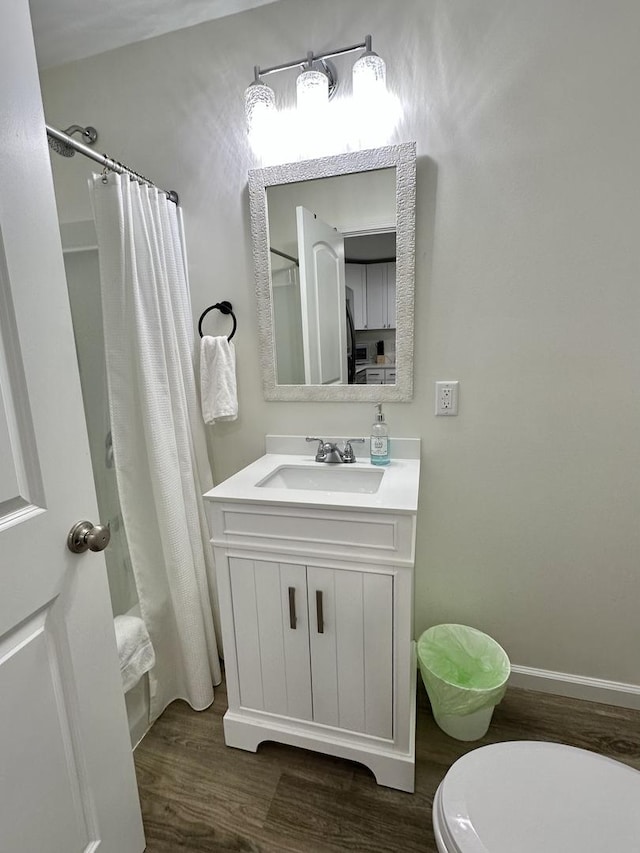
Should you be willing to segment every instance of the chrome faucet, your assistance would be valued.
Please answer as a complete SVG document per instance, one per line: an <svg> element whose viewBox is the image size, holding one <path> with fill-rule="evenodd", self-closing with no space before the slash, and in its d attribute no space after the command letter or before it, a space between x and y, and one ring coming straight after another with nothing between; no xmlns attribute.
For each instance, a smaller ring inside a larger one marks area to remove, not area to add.
<svg viewBox="0 0 640 853"><path fill-rule="evenodd" d="M346 440L343 451L335 443L326 441L324 439L315 437L306 437L307 442L315 441L319 442L316 453L315 461L333 464L341 462L348 463L352 463L356 461L355 454L352 447L352 442L364 443L365 438L354 438Z"/></svg>

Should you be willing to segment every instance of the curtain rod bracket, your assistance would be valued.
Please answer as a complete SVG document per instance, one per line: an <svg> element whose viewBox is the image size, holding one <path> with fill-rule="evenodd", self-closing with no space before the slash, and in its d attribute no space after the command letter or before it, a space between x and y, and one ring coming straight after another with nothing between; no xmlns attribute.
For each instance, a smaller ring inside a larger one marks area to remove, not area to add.
<svg viewBox="0 0 640 853"><path fill-rule="evenodd" d="M101 154L83 143L76 140L64 132L45 123L46 132L48 136L61 142L78 152L91 159L97 162L107 169L122 174L127 174L133 179L152 187L165 194L170 201L178 205L178 194L175 190L167 191L159 188L149 179L110 157L105 154Z"/></svg>

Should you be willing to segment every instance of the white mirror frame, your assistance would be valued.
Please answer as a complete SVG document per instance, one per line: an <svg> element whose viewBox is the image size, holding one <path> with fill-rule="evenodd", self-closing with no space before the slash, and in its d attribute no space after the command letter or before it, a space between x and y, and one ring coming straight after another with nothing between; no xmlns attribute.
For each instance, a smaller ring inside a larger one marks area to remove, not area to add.
<svg viewBox="0 0 640 853"><path fill-rule="evenodd" d="M359 402L410 401L413 394L415 221L416 165L416 144L413 142L253 170L249 174L249 191L259 333L259 347L265 401L328 401ZM269 242L269 227L266 189L272 186L381 169L396 167L396 383L392 385L277 385Z"/></svg>

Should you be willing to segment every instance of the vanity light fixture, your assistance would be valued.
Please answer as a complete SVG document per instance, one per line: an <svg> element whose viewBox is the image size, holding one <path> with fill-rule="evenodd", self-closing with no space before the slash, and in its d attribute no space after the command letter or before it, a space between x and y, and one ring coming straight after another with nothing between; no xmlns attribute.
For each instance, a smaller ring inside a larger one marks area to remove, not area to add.
<svg viewBox="0 0 640 853"><path fill-rule="evenodd" d="M338 49L316 54L309 50L305 58L262 69L258 66L254 66L254 80L245 91L245 106L248 129L250 134L263 127L266 120L276 112L274 90L261 79L277 72L298 68L302 71L297 78L297 109L315 117L322 111L337 89L338 77L332 58L365 49L353 66L353 96L368 106L380 95L386 92L386 78L385 63L371 48L371 35L366 35L364 42Z"/></svg>
<svg viewBox="0 0 640 853"><path fill-rule="evenodd" d="M307 59L307 65L297 78L296 84L297 104L298 110L312 116L317 111L321 111L328 102L330 95L330 73L333 84L331 94L332 95L337 84L337 78L334 72L325 60L314 61L313 53L309 52Z"/></svg>
<svg viewBox="0 0 640 853"><path fill-rule="evenodd" d="M258 66L254 70L254 80L245 91L245 112L248 130L250 134L265 131L270 121L276 113L275 96L274 90L260 80Z"/></svg>
<svg viewBox="0 0 640 853"><path fill-rule="evenodd" d="M371 36L365 36L365 51L354 64L352 72L354 98L372 104L382 94L386 92L386 65L383 59L371 49Z"/></svg>

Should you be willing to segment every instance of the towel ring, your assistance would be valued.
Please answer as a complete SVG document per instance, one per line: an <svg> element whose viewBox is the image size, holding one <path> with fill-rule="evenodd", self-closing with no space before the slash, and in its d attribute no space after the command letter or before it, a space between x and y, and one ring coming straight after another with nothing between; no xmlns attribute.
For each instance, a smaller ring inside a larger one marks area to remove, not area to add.
<svg viewBox="0 0 640 853"><path fill-rule="evenodd" d="M203 337L202 328L202 323L206 315L212 310L217 309L221 311L224 315L230 314L233 321L233 327L231 333L226 340L231 341L236 331L237 325L237 321L232 309L232 304L226 300L211 306L204 311L199 318L198 331L201 338Z"/></svg>

